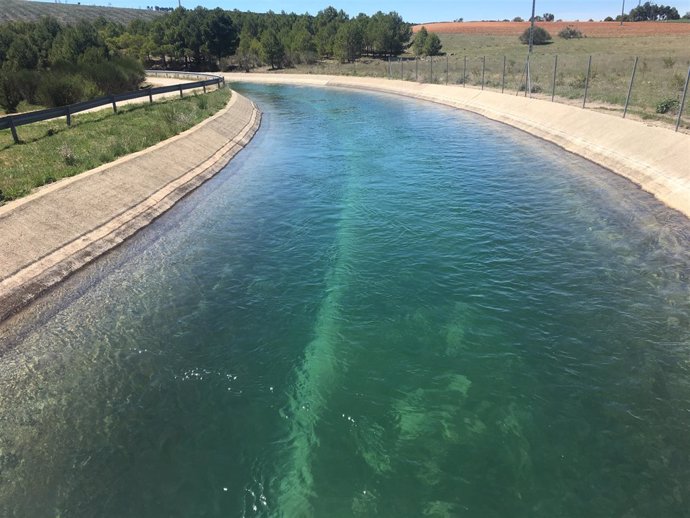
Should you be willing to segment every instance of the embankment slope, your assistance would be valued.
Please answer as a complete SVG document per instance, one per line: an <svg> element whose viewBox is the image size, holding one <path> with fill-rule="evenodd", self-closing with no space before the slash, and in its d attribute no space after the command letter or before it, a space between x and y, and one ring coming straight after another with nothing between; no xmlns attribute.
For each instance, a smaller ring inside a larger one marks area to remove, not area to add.
<svg viewBox="0 0 690 518"><path fill-rule="evenodd" d="M562 104L458 86L435 85L378 78L281 74L226 74L226 82L276 83L330 87L341 87L384 92L442 104L473 112L520 129L558 145L564 149L588 159L628 179L655 196L664 203L690 217L690 135L674 131L670 128L646 124L642 122Z"/></svg>
<svg viewBox="0 0 690 518"><path fill-rule="evenodd" d="M0 207L0 322L81 267L114 247L162 214L188 193L216 173L250 141L260 124L260 114L254 103L234 92L228 106L209 119L179 135L149 148L93 170L39 189L36 193Z"/></svg>

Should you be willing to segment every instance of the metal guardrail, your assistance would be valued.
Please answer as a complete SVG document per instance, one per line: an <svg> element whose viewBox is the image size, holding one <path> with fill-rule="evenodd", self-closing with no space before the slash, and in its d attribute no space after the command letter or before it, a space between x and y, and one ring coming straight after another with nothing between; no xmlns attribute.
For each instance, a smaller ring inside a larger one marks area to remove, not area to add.
<svg viewBox="0 0 690 518"><path fill-rule="evenodd" d="M65 116L67 125L71 127L71 119L74 114L101 106L112 105L113 111L117 113L117 102L147 97L152 104L154 95L179 91L181 98L184 90L203 88L205 93L207 86L215 85L222 86L226 83L223 77L208 74L177 72L146 71L147 75L179 78L184 77L206 78L197 81L159 87L154 87L101 97L60 107L0 117L0 130L10 128L15 144L20 143L16 127Z"/></svg>

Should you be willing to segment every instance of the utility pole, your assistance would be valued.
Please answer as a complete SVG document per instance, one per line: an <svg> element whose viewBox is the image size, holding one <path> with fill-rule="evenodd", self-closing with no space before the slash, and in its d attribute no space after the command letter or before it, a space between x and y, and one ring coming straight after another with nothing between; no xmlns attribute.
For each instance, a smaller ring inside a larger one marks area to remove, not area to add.
<svg viewBox="0 0 690 518"><path fill-rule="evenodd" d="M622 26L624 22L625 8L625 0L623 0L622 6L621 19L621 26Z"/></svg>

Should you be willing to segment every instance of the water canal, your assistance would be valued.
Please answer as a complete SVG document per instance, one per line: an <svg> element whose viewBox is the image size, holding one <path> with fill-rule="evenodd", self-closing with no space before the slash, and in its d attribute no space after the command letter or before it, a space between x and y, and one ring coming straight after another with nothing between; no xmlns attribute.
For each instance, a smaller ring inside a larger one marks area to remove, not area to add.
<svg viewBox="0 0 690 518"><path fill-rule="evenodd" d="M87 268L0 329L0 516L120 517L283 516L288 517L410 516L533 517L689 516L690 485L690 223L625 180L513 129L453 109L391 97L334 90L270 86L243 86L264 112L262 130L225 170L123 246Z"/></svg>

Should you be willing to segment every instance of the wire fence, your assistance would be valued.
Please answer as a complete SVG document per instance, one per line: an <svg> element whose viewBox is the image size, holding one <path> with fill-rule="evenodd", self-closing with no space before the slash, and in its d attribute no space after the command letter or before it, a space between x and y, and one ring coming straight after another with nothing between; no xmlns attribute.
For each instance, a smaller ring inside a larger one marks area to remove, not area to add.
<svg viewBox="0 0 690 518"><path fill-rule="evenodd" d="M113 111L117 113L117 103L129 100L148 97L150 103L153 103L153 96L166 93L179 92L181 98L184 91L201 88L205 93L208 86L216 85L220 87L226 84L223 77L209 74L155 71L146 71L148 76L182 79L198 79L194 81L159 87L151 87L123 93L105 96L81 102L59 107L5 116L0 118L0 130L10 128L15 145L20 143L17 127L37 122L49 120L65 116L67 125L71 126L72 116L77 113L103 106L112 105Z"/></svg>
<svg viewBox="0 0 690 518"><path fill-rule="evenodd" d="M352 63L325 62L309 66L307 72L312 73L370 76L424 83L456 85L579 105L620 113L624 117L633 112L644 119L660 119L675 125L676 132L686 120L684 128L690 124L690 103L687 98L690 75L690 58L685 62L670 58L632 58L623 60L602 54L531 55L528 68L524 53L503 56L465 55L451 55L421 58L392 58L388 60L363 59Z"/></svg>

